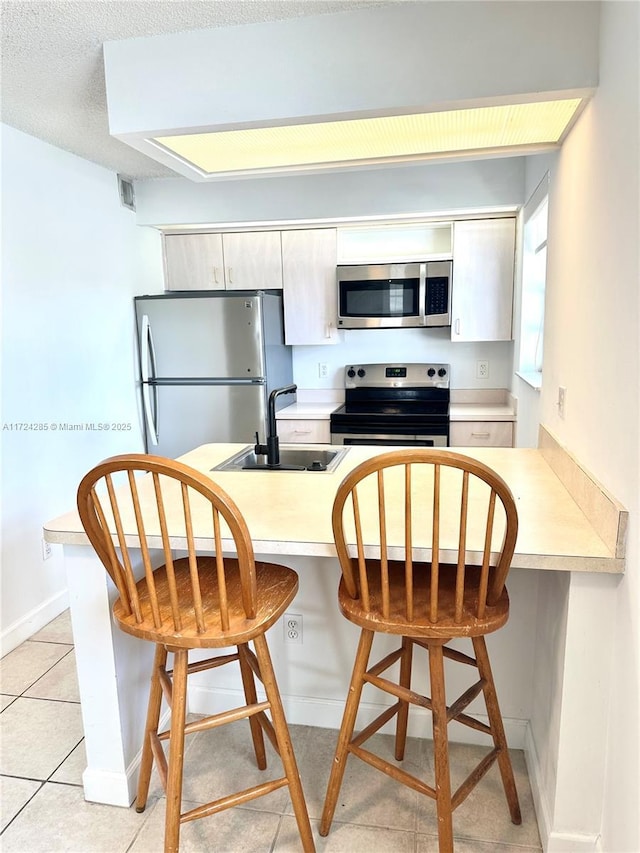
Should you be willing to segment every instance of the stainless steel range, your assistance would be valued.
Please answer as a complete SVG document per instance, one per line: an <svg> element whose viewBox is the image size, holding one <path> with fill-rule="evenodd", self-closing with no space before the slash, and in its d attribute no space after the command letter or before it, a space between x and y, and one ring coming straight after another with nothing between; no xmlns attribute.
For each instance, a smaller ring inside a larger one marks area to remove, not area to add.
<svg viewBox="0 0 640 853"><path fill-rule="evenodd" d="M351 364L345 367L345 404L330 416L331 439L333 444L358 445L399 445L441 447L449 445L449 405L450 397L449 380L450 368L448 364L432 363Z"/></svg>

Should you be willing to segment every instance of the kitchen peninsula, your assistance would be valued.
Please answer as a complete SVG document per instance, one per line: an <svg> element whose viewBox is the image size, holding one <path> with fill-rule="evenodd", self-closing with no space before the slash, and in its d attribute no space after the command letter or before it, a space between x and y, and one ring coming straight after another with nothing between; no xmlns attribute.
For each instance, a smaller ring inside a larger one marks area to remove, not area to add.
<svg viewBox="0 0 640 853"><path fill-rule="evenodd" d="M539 823L550 809L555 818L584 785L601 785L607 710L607 662L610 651L606 625L612 620L615 584L624 567L625 512L543 430L540 449L477 448L461 450L493 467L510 484L519 510L520 528L509 586L512 604L510 623L491 639L494 670L510 745L526 750ZM357 631L338 614L336 594L339 571L331 531L331 508L336 489L347 472L380 449L352 446L333 472L216 472L211 475L235 500L245 516L258 556L291 565L300 575L300 591L290 610L303 616L303 644L285 644L281 626L275 625L268 636L289 722L338 728ZM63 544L68 579L88 764L83 778L86 799L125 806L133 801L152 650L116 629L109 614L116 591L88 543L75 511L45 524L46 541ZM196 681L189 700L192 713L206 713L233 705L241 685L214 671ZM180 460L205 473L241 449L244 445L204 445L184 455ZM550 627L562 648L561 660L547 663L538 647L556 607L558 615ZM555 576L553 602L545 607L544 576ZM177 552L185 545L179 529L169 530ZM413 734L429 735L427 715ZM197 544L205 552L212 546L203 536ZM599 672L599 689L593 693L593 672ZM589 758L586 762L583 737L589 737ZM597 613L599 630L588 629ZM539 707L540 696L548 700L542 712ZM127 532L135 546L134 528ZM193 523L198 540L198 517Z"/></svg>

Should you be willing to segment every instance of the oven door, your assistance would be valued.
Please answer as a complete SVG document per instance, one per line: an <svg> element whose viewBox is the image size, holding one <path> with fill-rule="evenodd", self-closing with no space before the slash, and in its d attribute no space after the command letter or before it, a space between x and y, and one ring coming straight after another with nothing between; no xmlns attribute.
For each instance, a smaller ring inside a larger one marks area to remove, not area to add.
<svg viewBox="0 0 640 853"><path fill-rule="evenodd" d="M448 447L449 443L446 435L331 435L331 444L365 444L382 447Z"/></svg>
<svg viewBox="0 0 640 853"><path fill-rule="evenodd" d="M339 445L401 446L426 447L448 447L448 434L419 435L413 434L381 434L367 433L363 434L353 433L331 433L332 444Z"/></svg>

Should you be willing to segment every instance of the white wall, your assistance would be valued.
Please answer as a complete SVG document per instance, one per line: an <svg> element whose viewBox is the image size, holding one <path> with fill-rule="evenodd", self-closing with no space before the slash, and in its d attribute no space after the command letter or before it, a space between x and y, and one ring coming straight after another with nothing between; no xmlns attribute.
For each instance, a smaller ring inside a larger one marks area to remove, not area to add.
<svg viewBox="0 0 640 853"><path fill-rule="evenodd" d="M489 389L510 387L513 344L509 342L452 342L449 328L440 329L366 330L339 331L340 344L325 346L296 346L293 355L294 380L300 389L344 389L344 366L355 363L376 363L381 361L416 362L443 362L451 365L451 389ZM482 380L476 377L476 363L478 359L489 360L489 375ZM327 379L319 379L318 363L327 363Z"/></svg>
<svg viewBox="0 0 640 853"><path fill-rule="evenodd" d="M297 220L316 221L371 217L414 215L469 209L489 209L517 205L523 202L525 160L521 157L502 158L448 163L407 164L390 167L369 168L330 174L307 174L228 180L207 184L195 183L183 178L136 182L137 223L144 225L212 225L281 222Z"/></svg>
<svg viewBox="0 0 640 853"><path fill-rule="evenodd" d="M602 836L599 849L607 853L636 853L640 848L638 805L640 801L640 547L638 523L639 497L639 285L638 235L640 231L639 204L639 4L613 1L602 4L600 82L597 94L566 141L559 155L550 195L548 269L541 419L593 474L630 512L626 574L618 585L613 656L610 661L612 684L607 750L608 762L602 812ZM567 387L566 415L560 418L555 404L558 384ZM553 650L547 654L553 668ZM589 743L583 743L588 757Z"/></svg>
<svg viewBox="0 0 640 853"><path fill-rule="evenodd" d="M133 294L161 288L161 274L158 233L136 226L134 214L120 205L115 174L3 125L2 136L2 649L4 654L66 608L66 583L59 546L53 546L52 558L42 561L42 524L73 507L78 480L93 464L114 453L143 450L135 387L135 350ZM86 423L109 425L109 430L86 430ZM59 424L82 425L83 429L65 430ZM125 424L125 430L113 430L112 424Z"/></svg>

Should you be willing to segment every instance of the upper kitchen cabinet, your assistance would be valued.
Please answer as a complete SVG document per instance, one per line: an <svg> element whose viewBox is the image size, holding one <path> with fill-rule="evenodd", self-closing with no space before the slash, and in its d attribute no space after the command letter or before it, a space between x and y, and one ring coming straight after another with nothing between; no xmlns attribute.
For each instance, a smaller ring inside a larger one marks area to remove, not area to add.
<svg viewBox="0 0 640 853"><path fill-rule="evenodd" d="M282 231L283 282L284 288L283 292L285 327L285 343L293 345L304 344L338 344L336 281L337 247L337 233L335 228Z"/></svg>
<svg viewBox="0 0 640 853"><path fill-rule="evenodd" d="M164 236L164 249L166 290L225 290L225 285L222 234L173 234Z"/></svg>
<svg viewBox="0 0 640 853"><path fill-rule="evenodd" d="M512 325L516 221L514 217L494 219L456 221L454 225L451 341L504 341L512 339Z"/></svg>
<svg viewBox="0 0 640 853"><path fill-rule="evenodd" d="M223 242L226 289L244 290L261 289L283 289L283 276L281 236L279 231L263 231L259 232L223 233Z"/></svg>
<svg viewBox="0 0 640 853"><path fill-rule="evenodd" d="M280 232L275 231L255 232L210 233L188 234L167 234L164 239L166 290L237 290L282 289L282 258Z"/></svg>

